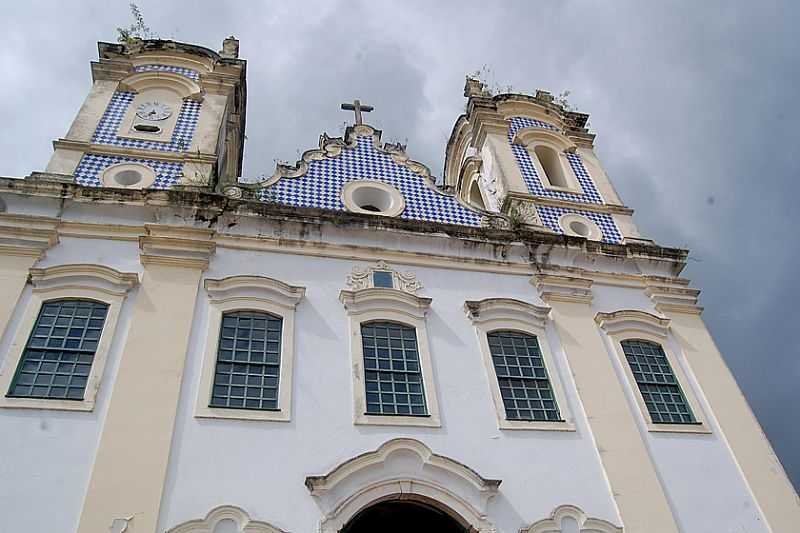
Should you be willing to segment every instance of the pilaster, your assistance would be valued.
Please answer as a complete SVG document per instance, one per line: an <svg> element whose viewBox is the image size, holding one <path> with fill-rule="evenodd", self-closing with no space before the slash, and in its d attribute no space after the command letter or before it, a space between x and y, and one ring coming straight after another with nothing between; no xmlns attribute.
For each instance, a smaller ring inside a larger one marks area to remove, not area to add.
<svg viewBox="0 0 800 533"><path fill-rule="evenodd" d="M553 320L574 377L579 396L624 527L627 533L678 533L679 530L651 459L595 321L592 307L591 280L567 276L538 274L532 280L543 300L551 306Z"/></svg>
<svg viewBox="0 0 800 533"><path fill-rule="evenodd" d="M9 320L27 283L29 271L48 249L58 243L57 220L39 217L0 214L0 292L3 296L0 300L0 336L5 332Z"/></svg>
<svg viewBox="0 0 800 533"><path fill-rule="evenodd" d="M126 524L126 533L153 533L156 529L168 462L184 365L200 278L215 250L211 230L155 225L146 225L146 235L140 237L140 259L145 269L132 313L130 327L113 389L80 519L79 533L107 532L112 524Z"/></svg>
<svg viewBox="0 0 800 533"><path fill-rule="evenodd" d="M671 320L670 329L684 351L687 362L701 387L725 441L731 452L754 499L771 531L776 533L795 530L800 522L800 500L782 466L717 347L701 316L702 308L697 305L697 299L700 291L682 286L651 284L646 290L657 310ZM752 356L769 358L771 354L763 353Z"/></svg>

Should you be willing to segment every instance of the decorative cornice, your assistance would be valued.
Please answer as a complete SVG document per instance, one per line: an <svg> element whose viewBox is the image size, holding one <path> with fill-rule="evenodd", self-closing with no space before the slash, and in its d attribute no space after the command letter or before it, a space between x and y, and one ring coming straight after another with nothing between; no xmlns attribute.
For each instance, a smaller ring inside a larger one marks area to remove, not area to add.
<svg viewBox="0 0 800 533"><path fill-rule="evenodd" d="M197 83L185 76L174 73L163 71L145 71L133 73L119 82L119 90L139 93L150 88L160 88L167 87L178 93L181 98L188 98L197 101L202 101L202 89Z"/></svg>
<svg viewBox="0 0 800 533"><path fill-rule="evenodd" d="M380 260L376 264L363 268L355 266L347 277L346 284L351 290L356 291L374 287L373 278L372 274L377 271L391 272L395 288L410 294L414 294L423 287L422 283L418 280L415 273L411 272L402 272L392 267L384 261Z"/></svg>
<svg viewBox="0 0 800 533"><path fill-rule="evenodd" d="M0 255L7 255L33 257L39 259L44 256L45 252L59 241L57 228L58 220L49 218L20 215L14 215L2 213L0 217Z"/></svg>
<svg viewBox="0 0 800 533"><path fill-rule="evenodd" d="M107 266L88 264L68 264L41 268L31 268L29 276L35 293L43 293L65 289L87 289L96 290L114 296L123 296L132 288L139 284L138 274L121 272Z"/></svg>
<svg viewBox="0 0 800 533"><path fill-rule="evenodd" d="M152 150L141 148L136 149L139 158L163 161L185 163L200 163L213 164L217 162L217 156L214 154L194 151L174 152ZM90 143L81 141L75 141L67 139L58 139L53 142L54 149L58 149L103 155L111 155L130 156L130 149L111 145ZM40 176L48 176L44 173L35 173Z"/></svg>
<svg viewBox="0 0 800 533"><path fill-rule="evenodd" d="M533 325L539 329L545 329L550 309L549 307L539 306L518 300L507 298L489 298L478 301L466 301L463 308L473 324L478 325L494 320L515 320Z"/></svg>
<svg viewBox="0 0 800 533"><path fill-rule="evenodd" d="M527 527L520 530L520 533L560 533L564 531L563 526L563 520L569 518L573 520L577 523L578 529L575 533L622 533L623 529L605 520L593 518L589 518L581 509L576 506L570 505L562 505L554 509L550 517L536 522ZM568 531L574 531L572 528Z"/></svg>
<svg viewBox="0 0 800 533"><path fill-rule="evenodd" d="M666 338L669 329L670 319L657 316L650 313L638 310L621 310L610 313L597 313L595 320L599 327L609 334L612 335L624 332L647 332L659 337Z"/></svg>
<svg viewBox="0 0 800 533"><path fill-rule="evenodd" d="M251 519L247 512L237 506L223 505L213 509L208 513L204 519L186 522L167 531L166 533L212 533L216 531L216 526L224 520L233 520L236 524L236 531L240 531L244 533L285 533L267 522L255 521Z"/></svg>
<svg viewBox="0 0 800 533"><path fill-rule="evenodd" d="M294 309L305 295L305 287L293 286L271 278L260 276L233 276L220 279L206 279L204 284L212 303L220 303L235 300L251 300L256 299L268 301L290 309Z"/></svg>
<svg viewBox="0 0 800 533"><path fill-rule="evenodd" d="M703 308L697 305L700 290L683 287L679 287L664 285L650 285L644 290L655 305L656 310L667 315L671 312L679 313L694 314L698 315L703 312Z"/></svg>
<svg viewBox="0 0 800 533"><path fill-rule="evenodd" d="M593 283L592 280L561 275L547 274L536 274L530 281L538 290L541 298L546 302L558 301L589 304L592 300L592 296L591 287Z"/></svg>
<svg viewBox="0 0 800 533"><path fill-rule="evenodd" d="M168 226L164 225L146 224L145 229L147 235L139 237L140 259L141 263L146 266L153 265L169 266L205 270L208 266L210 258L215 252L216 244L211 240L216 233L212 230L188 227Z"/></svg>
<svg viewBox="0 0 800 533"><path fill-rule="evenodd" d="M340 291L339 300L343 304L348 315L354 316L373 311L394 311L418 319L423 319L426 315L431 303L432 299L417 296L397 289L381 288L368 288L355 291L347 290Z"/></svg>
<svg viewBox="0 0 800 533"><path fill-rule="evenodd" d="M332 469L328 474L320 476L307 476L304 483L313 496L319 496L335 489L337 485L355 473L376 465L382 465L391 454L401 450L413 452L421 459L423 466L430 465L445 470L467 482L480 492L487 494L495 494L502 480L484 478L474 470L459 462L442 455L435 454L423 443L414 439L406 438L397 438L388 441L381 445L377 450L359 455L344 462Z"/></svg>

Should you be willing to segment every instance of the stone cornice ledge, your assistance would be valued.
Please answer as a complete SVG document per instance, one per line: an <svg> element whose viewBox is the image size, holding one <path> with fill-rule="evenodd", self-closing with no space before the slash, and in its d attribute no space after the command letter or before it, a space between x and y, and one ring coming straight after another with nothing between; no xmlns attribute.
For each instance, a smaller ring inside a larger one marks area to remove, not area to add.
<svg viewBox="0 0 800 533"><path fill-rule="evenodd" d="M47 250L59 242L57 227L59 221L50 218L20 215L0 214L0 255L25 256L41 259Z"/></svg>
<svg viewBox="0 0 800 533"><path fill-rule="evenodd" d="M340 291L339 301L343 304L348 315L358 315L374 311L392 311L407 315L413 318L423 319L426 315L432 301L431 298L420 297L397 289L383 288L368 288L355 291L347 290Z"/></svg>
<svg viewBox="0 0 800 533"><path fill-rule="evenodd" d="M216 244L212 240L216 232L212 230L198 228L145 224L145 230L147 234L139 237L140 257L141 263L146 266L153 265L169 266L204 270L208 267L209 261L216 248Z"/></svg>
<svg viewBox="0 0 800 533"><path fill-rule="evenodd" d="M701 315L704 309L697 305L700 290L683 287L679 287L663 285L649 285L645 290L646 295L650 297L658 311L666 314L671 312Z"/></svg>
<svg viewBox="0 0 800 533"><path fill-rule="evenodd" d="M466 301L463 308L473 324L478 325L494 320L516 320L534 325L541 329L545 327L550 311L550 307L538 306L515 299L505 298L489 298L478 301Z"/></svg>
<svg viewBox="0 0 800 533"><path fill-rule="evenodd" d="M288 309L294 309L305 295L305 287L289 285L285 283L271 278L260 276L233 276L220 279L205 279L205 287L212 303L228 302L234 300L263 300L277 304Z"/></svg>
<svg viewBox="0 0 800 533"><path fill-rule="evenodd" d="M592 280L560 275L546 274L537 274L529 281L538 289L541 299L548 303L555 301L590 304L592 300L592 296L591 287L593 283Z"/></svg>
<svg viewBox="0 0 800 533"><path fill-rule="evenodd" d="M670 320L666 318L660 317L647 312L636 310L622 310L610 313L598 313L595 317L595 322L607 333L611 335L628 331L640 332L644 331L663 338L667 336Z"/></svg>
<svg viewBox="0 0 800 533"><path fill-rule="evenodd" d="M30 268L30 279L33 286L33 292L46 292L63 289L92 289L116 296L123 296L139 283L138 274L121 272L107 266L88 264L67 264L41 268Z"/></svg>

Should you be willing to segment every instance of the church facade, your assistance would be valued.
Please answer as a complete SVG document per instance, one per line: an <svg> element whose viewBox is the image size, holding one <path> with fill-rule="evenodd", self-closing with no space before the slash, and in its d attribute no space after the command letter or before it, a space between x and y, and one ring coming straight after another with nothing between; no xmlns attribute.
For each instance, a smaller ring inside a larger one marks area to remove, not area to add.
<svg viewBox="0 0 800 533"><path fill-rule="evenodd" d="M240 180L246 119L246 64L233 37L217 52L191 44L152 40L122 45L100 42L91 91L45 169L22 179L0 177L0 429L0 532L231 533L404 531L415 530L515 533L787 533L800 530L799 499L703 322L697 291L681 274L688 252L657 244L639 231L594 152L586 115L563 109L549 93L491 95L479 80L466 79L466 109L453 126L441 179L365 121L371 108L357 100L342 107L356 116L341 139L321 135L319 146L255 182Z"/></svg>

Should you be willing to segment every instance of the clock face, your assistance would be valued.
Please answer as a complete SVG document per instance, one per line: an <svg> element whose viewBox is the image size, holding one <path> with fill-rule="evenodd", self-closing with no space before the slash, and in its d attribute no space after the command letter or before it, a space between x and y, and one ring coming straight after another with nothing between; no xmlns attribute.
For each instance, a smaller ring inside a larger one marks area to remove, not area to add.
<svg viewBox="0 0 800 533"><path fill-rule="evenodd" d="M137 107L136 115L140 118L146 120L157 121L164 120L170 117L172 113L171 107L156 101L152 102L144 102Z"/></svg>

